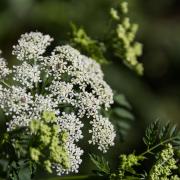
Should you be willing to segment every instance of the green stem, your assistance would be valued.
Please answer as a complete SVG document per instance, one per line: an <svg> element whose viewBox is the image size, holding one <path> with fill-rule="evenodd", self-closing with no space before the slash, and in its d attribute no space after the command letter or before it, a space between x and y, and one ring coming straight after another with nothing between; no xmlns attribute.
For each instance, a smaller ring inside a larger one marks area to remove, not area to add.
<svg viewBox="0 0 180 180"><path fill-rule="evenodd" d="M66 176L62 177L50 178L46 179L49 180L90 180L94 179L99 180L107 180L107 178L103 176L89 175L78 175L76 176Z"/></svg>
<svg viewBox="0 0 180 180"><path fill-rule="evenodd" d="M4 81L2 80L0 80L1 83L9 88L11 88L11 86Z"/></svg>
<svg viewBox="0 0 180 180"><path fill-rule="evenodd" d="M35 83L36 91L38 91L38 82ZM38 65L37 64L37 60L35 58L34 60L34 66Z"/></svg>
<svg viewBox="0 0 180 180"><path fill-rule="evenodd" d="M176 139L178 136L174 136L176 137L172 137L163 141L149 149L140 155L143 156L148 153L150 153L157 148L162 145L164 145L164 144Z"/></svg>

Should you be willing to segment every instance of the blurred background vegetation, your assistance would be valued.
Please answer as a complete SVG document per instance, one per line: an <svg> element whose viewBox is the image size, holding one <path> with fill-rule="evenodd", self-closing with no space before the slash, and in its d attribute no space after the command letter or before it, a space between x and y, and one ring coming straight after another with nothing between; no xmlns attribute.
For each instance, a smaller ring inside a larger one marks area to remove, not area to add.
<svg viewBox="0 0 180 180"><path fill-rule="evenodd" d="M171 121L180 124L180 36L180 0L129 0L131 20L139 24L138 40L144 44L144 53L140 60L144 64L145 72L144 76L140 77L125 67L119 62L115 62L109 65L103 67L105 72L105 77L112 88L125 95L133 107L133 111L136 117L131 130L125 139L125 143L120 143L109 152L106 156L113 162L121 152L132 152L135 148L138 152L142 151L143 147L141 138L145 128L150 122L158 118L164 121ZM109 10L118 0L0 0L0 48L3 52L3 56L12 64L14 59L11 55L12 45L14 45L21 34L30 31L40 31L49 34L56 39L53 45L68 43L70 27L70 21L85 28L89 35L97 39L101 38L103 33L107 30L109 18ZM92 169L92 163L88 161L88 156L86 153L83 158L87 160L82 164L81 173L89 173Z"/></svg>

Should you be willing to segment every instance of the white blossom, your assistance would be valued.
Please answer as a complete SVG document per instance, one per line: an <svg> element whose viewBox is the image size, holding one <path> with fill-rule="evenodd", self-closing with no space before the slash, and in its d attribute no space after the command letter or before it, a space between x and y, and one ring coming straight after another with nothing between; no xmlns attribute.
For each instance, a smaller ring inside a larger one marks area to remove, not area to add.
<svg viewBox="0 0 180 180"><path fill-rule="evenodd" d="M98 145L98 149L104 152L107 152L107 150L109 147L114 145L114 139L116 135L112 124L111 123L107 118L103 118L102 116L97 116L95 120L94 118L90 123L92 126L92 130L88 130L90 131L88 132L92 134L92 138L93 139L89 140L89 143L94 145Z"/></svg>
<svg viewBox="0 0 180 180"><path fill-rule="evenodd" d="M56 115L60 114L59 113L59 109L57 107L58 105L56 99L51 98L51 96L49 95L44 96L42 95L35 94L34 99L34 104L33 102L32 110L31 110L35 116L39 117L40 116L42 112L46 111L50 111L51 113L51 111L55 112Z"/></svg>
<svg viewBox="0 0 180 180"><path fill-rule="evenodd" d="M62 103L68 103L73 105L75 102L73 104L74 99L73 99L75 95L75 92L73 90L73 84L59 81L52 81L50 86L47 89L56 99L59 103L59 104Z"/></svg>
<svg viewBox="0 0 180 180"><path fill-rule="evenodd" d="M5 97L5 92L7 91L6 88L4 88L0 83L0 108L2 109L6 108L4 107L6 98Z"/></svg>
<svg viewBox="0 0 180 180"><path fill-rule="evenodd" d="M13 71L14 75L13 79L16 81L29 88L33 88L33 85L39 82L41 82L40 77L40 72L41 74L40 67L37 65L33 65L33 66L30 64L26 62L24 62L19 66L13 66Z"/></svg>
<svg viewBox="0 0 180 180"><path fill-rule="evenodd" d="M84 151L79 147L78 147L74 144L70 142L69 141L66 145L67 150L68 152L70 163L70 168L65 169L61 168L63 167L56 164L55 166L54 166L56 170L57 174L58 175L67 174L71 172L79 173L78 172L79 167L82 162L82 161L81 157Z"/></svg>
<svg viewBox="0 0 180 180"><path fill-rule="evenodd" d="M45 51L46 49L50 44L53 39L48 35L43 35L42 33L38 32L29 32L31 33L26 33L20 36L22 37L18 40L18 45L13 46L13 50L14 49L12 53L14 55L16 55L18 60L29 60L33 59L35 60L39 59L40 55L42 55Z"/></svg>
<svg viewBox="0 0 180 180"><path fill-rule="evenodd" d="M6 115L12 115L12 119L11 121L7 123L8 127L8 130L12 130L16 128L17 127L23 127L28 126L30 121L34 119L40 119L42 112L47 111L53 111L57 116L59 113L59 109L57 109L57 103L49 96L44 96L36 94L35 94L33 98L32 96L29 92L28 94L24 92L24 89L16 88L18 87L13 87L11 91L7 91L9 92L4 94L8 96L6 96L3 110L5 111Z"/></svg>
<svg viewBox="0 0 180 180"><path fill-rule="evenodd" d="M30 121L33 119L34 119L34 118L31 113L32 112L23 112L20 114L16 114L12 116L12 120L9 122L7 124L8 127L7 130L10 131L17 128L18 127L26 127L28 126Z"/></svg>
<svg viewBox="0 0 180 180"><path fill-rule="evenodd" d="M57 125L59 125L59 132L66 132L68 136L66 147L69 155L70 167L64 170L60 164L53 165L59 175L64 173L77 172L82 161L81 157L84 151L79 147L75 144L80 141L83 137L82 129L84 125L83 120L87 120L93 128L88 131L93 136L89 142L90 144L97 145L99 150L106 152L109 148L109 147L114 145L115 132L113 126L109 120L100 114L101 110L108 110L113 102L113 94L111 89L108 84L104 81L104 75L99 64L92 59L83 55L77 50L68 45L60 46L56 47L50 55L44 56L46 49L50 44L53 39L48 35L44 35L39 32L30 32L22 35L17 45L13 46L13 54L16 55L18 60L20 60L18 65L14 65L12 73L15 86L4 86L4 84L0 85L0 107L9 119L7 123L8 130L10 131L18 127L25 127L29 126L30 121L34 119L40 120L41 116L44 111L54 111L57 117ZM0 79L11 73L7 67L4 59L0 58Z"/></svg>
<svg viewBox="0 0 180 180"><path fill-rule="evenodd" d="M83 138L82 132L81 128L84 126L80 120L80 119L76 117L74 113L68 114L67 114L63 112L61 116L58 117L58 123L60 127L61 132L63 130L67 131L69 136L69 140L72 144L74 142L78 142L79 140Z"/></svg>
<svg viewBox="0 0 180 180"><path fill-rule="evenodd" d="M99 111L101 107L100 104L100 99L96 98L92 93L84 92L85 93L80 93L78 97L78 104L77 102L76 106L79 107L79 116L81 117L85 115L85 113L87 117L94 116L98 113L98 109Z"/></svg>
<svg viewBox="0 0 180 180"><path fill-rule="evenodd" d="M23 112L29 111L30 106L33 102L31 93L27 93L26 90L26 89L16 86L13 86L9 89L4 89L3 97L4 97L3 105L4 109L3 110L5 111L6 115L21 114Z"/></svg>

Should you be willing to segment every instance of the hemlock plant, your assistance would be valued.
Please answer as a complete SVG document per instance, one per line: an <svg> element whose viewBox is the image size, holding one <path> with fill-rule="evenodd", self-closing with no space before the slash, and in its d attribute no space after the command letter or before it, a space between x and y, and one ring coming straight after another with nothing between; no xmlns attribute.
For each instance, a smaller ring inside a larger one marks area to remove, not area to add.
<svg viewBox="0 0 180 180"><path fill-rule="evenodd" d="M143 67L138 58L142 52L142 45L135 41L138 26L130 21L127 15L128 11L128 6L127 2L121 2L117 8L110 8L111 23L111 27L104 39L96 40L89 36L83 28L78 28L72 24L72 35L68 44L56 47L51 52L47 51L47 47L51 45L53 38L40 32L32 32L23 34L13 48L12 54L17 57L17 62L12 68L8 68L8 64L1 54L0 61L0 109L2 113L2 129L0 140L0 177L12 180L28 180L33 179L39 169L62 176L72 173L78 173L82 161L83 149L78 143L89 133L88 144L96 146L99 151L106 153L115 143L116 135L122 138L127 134L134 116L131 111L131 106L123 95L113 92L109 85L105 82L103 73L100 64L105 64L112 63L109 59L115 59L119 60L139 75L143 75ZM97 168L95 176L78 176L74 175L74 179L100 178L113 180L134 179L164 180L168 179L173 180L179 179L180 135L175 126L168 124L162 126L156 121L147 128L143 140L146 146L146 150L140 154L133 153L129 154L121 154L119 158L119 164L116 171L111 169L110 164L102 157L92 154L89 157ZM144 170L143 163L149 160L151 168ZM89 128L86 133L82 131L86 123ZM71 176L67 176L66 179L71 179Z"/></svg>
<svg viewBox="0 0 180 180"><path fill-rule="evenodd" d="M19 128L23 128L28 132L30 128L30 135L34 135L40 140L35 143L39 145L38 149L30 148L31 159L37 163L41 155L39 150L49 146L50 156L55 162L51 165L48 161L48 167L45 165L49 172L55 169L58 175L71 172L78 172L79 166L82 162L81 157L83 150L77 146L77 142L83 138L82 130L83 124L82 119L86 118L92 128L88 131L91 135L90 144L97 145L98 149L105 153L110 147L114 145L115 132L113 126L107 117L103 117L99 112L103 110L108 110L113 102L113 94L111 89L103 79L103 73L99 65L92 59L80 54L81 53L68 45L56 47L49 56L43 56L45 50L52 40L49 35L44 35L39 32L33 32L22 35L12 53L18 58L19 64L13 66L12 71L7 68L5 60L1 58L1 69L2 74L0 95L1 107L7 120L6 124L8 133ZM13 81L10 85L6 81L7 76L12 76ZM67 134L67 138L63 140L58 138ZM68 163L63 159L67 159L69 165L64 165ZM58 161L58 153L60 158ZM61 146L57 146L61 143ZM57 156L56 158L52 156Z"/></svg>

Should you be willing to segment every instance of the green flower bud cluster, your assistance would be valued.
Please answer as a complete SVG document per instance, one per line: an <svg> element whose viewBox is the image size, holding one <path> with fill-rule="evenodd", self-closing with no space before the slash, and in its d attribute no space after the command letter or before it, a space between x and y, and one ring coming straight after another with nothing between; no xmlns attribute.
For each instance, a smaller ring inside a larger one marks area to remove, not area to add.
<svg viewBox="0 0 180 180"><path fill-rule="evenodd" d="M110 14L113 19L115 20L119 20L120 18L116 9L112 8L110 10Z"/></svg>
<svg viewBox="0 0 180 180"><path fill-rule="evenodd" d="M180 180L180 177L177 175L175 175L171 177L170 180Z"/></svg>
<svg viewBox="0 0 180 180"><path fill-rule="evenodd" d="M140 161L144 160L144 157L142 156L136 156L135 154L131 154L127 155L123 154L124 155L120 155L120 160L119 173L119 177L124 177L125 173L125 172L129 172L133 174L136 174L136 172L133 168L133 166L137 166L140 165L139 162Z"/></svg>
<svg viewBox="0 0 180 180"><path fill-rule="evenodd" d="M149 175L150 176L149 179L152 180L179 180L180 178L180 177L176 176L172 176L172 170L174 170L178 168L176 164L176 161L173 156L174 156L174 152L173 148L171 144L167 144L166 148L160 153L157 161L153 167L152 168Z"/></svg>
<svg viewBox="0 0 180 180"><path fill-rule="evenodd" d="M94 39L93 39L89 36L87 34L83 28L77 28L73 23L72 26L72 40L71 38L72 45L79 49L83 53L91 57L99 63L101 64L105 64L107 63L107 59L105 58L104 53L106 52L106 48L103 42L100 42Z"/></svg>
<svg viewBox="0 0 180 180"><path fill-rule="evenodd" d="M146 130L146 134L143 139L147 147L145 151L139 155L135 155L134 153L127 155L120 155L120 164L118 170L114 172L109 175L110 180L137 180L143 179L146 180L180 180L180 165L179 161L180 157L180 151L179 147L180 141L179 131L176 128L176 126L173 126L169 123L163 125L158 121L154 121ZM146 169L144 166L146 163L148 166ZM152 160L156 160L152 165ZM150 163L151 167L147 164ZM133 166L139 166L138 168Z"/></svg>
<svg viewBox="0 0 180 180"><path fill-rule="evenodd" d="M129 13L128 12L128 3L124 1L124 3L123 1L120 5L120 9L123 14Z"/></svg>
<svg viewBox="0 0 180 180"><path fill-rule="evenodd" d="M69 161L67 152L64 144L67 140L68 136L66 132L64 132L60 134L58 125L56 123L56 117L54 112L43 112L42 117L42 119L38 120L32 120L30 123L30 132L33 136L32 145L30 148L30 157L35 163L43 165L46 171L47 171L52 174L52 165L54 164L58 164L62 166L64 168L68 168L69 166Z"/></svg>
<svg viewBox="0 0 180 180"><path fill-rule="evenodd" d="M112 18L115 22L115 29L113 33L112 32L112 37L113 41L112 42L112 47L114 51L115 56L116 56L122 59L125 64L129 67L134 70L140 75L144 74L143 73L143 67L142 63L139 63L138 58L142 53L142 44L138 42L135 41L136 36L138 28L138 25L133 23L131 23L129 18L125 16L128 12L128 4L127 2L123 2L122 4L121 2L119 9L117 9L111 8L110 13L110 14Z"/></svg>
<svg viewBox="0 0 180 180"><path fill-rule="evenodd" d="M99 63L104 64L108 62L110 58L114 59L115 58L121 59L126 66L135 71L140 75L142 75L144 70L142 63L138 62L138 58L142 53L142 44L136 41L135 40L138 28L138 25L130 22L130 19L126 15L128 12L128 3L124 0L117 9L113 8L110 9L111 21L110 26L102 37L104 37L100 40L94 39L87 35L86 31L82 28L78 28L72 23L72 36L71 41L72 45L80 50L85 54L91 57Z"/></svg>
<svg viewBox="0 0 180 180"><path fill-rule="evenodd" d="M120 163L119 167L118 174L114 174L116 173L110 175L110 179L113 180L127 179L126 178L126 173L129 173L135 175L137 174L138 175L134 169L134 166L137 166L141 164L139 162L144 160L144 157L142 156L136 156L135 154L131 154L127 155L123 154L121 155L120 156Z"/></svg>

